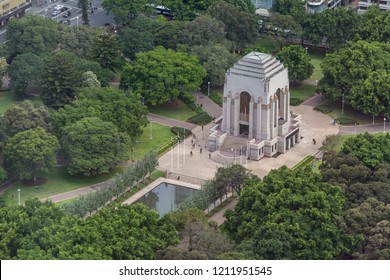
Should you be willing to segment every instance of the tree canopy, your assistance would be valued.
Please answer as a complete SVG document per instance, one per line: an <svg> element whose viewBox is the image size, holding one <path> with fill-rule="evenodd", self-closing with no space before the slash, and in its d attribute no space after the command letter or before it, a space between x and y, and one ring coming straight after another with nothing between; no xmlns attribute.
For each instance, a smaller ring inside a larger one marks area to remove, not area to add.
<svg viewBox="0 0 390 280"><path fill-rule="evenodd" d="M321 66L324 76L319 83L319 90L327 97L333 100L340 99L343 93L345 102L358 110L368 114L376 115L387 112L390 107L390 100L387 93L388 86L384 81L389 78L390 64L390 48L388 44L375 42L371 43L363 41L349 43L347 47L341 49L337 52L327 55Z"/></svg>
<svg viewBox="0 0 390 280"><path fill-rule="evenodd" d="M125 90L130 90L144 97L145 101L153 105L160 104L167 102L174 98L181 96L185 96L198 89L202 81L206 74L206 70L200 65L197 58L182 52L176 52L162 47L158 47L152 51L143 53L138 53L136 59L133 63L125 65L121 77L120 87Z"/></svg>
<svg viewBox="0 0 390 280"><path fill-rule="evenodd" d="M48 110L43 106L35 106L30 100L26 100L20 103L12 103L5 113L3 117L3 123L5 127L5 130L10 137L20 132L30 129L40 127L44 128L45 130L49 130L51 126L50 122L50 118Z"/></svg>
<svg viewBox="0 0 390 280"><path fill-rule="evenodd" d="M127 160L131 142L129 137L124 133L119 132L116 126L110 122L105 122L100 119L95 117L84 118L63 128L63 132L62 145L70 159L67 169L70 174L81 173L88 176L104 173L107 173L114 164Z"/></svg>
<svg viewBox="0 0 390 280"><path fill-rule="evenodd" d="M245 184L238 203L233 210L226 212L225 228L235 241L242 243L247 242L253 245L245 246L256 258L273 259L332 259L347 249L342 239L342 234L337 225L337 221L342 213L343 198L339 187L335 187L321 181L321 177L307 170L291 170L283 167L277 170L273 170L266 176L262 182L252 180Z"/></svg>
<svg viewBox="0 0 390 280"><path fill-rule="evenodd" d="M31 129L18 133L9 140L6 145L5 150L6 165L8 169L16 172L21 179L36 180L36 176L38 172L47 172L55 163L55 155L60 146L56 137L47 133L43 128L40 127Z"/></svg>
<svg viewBox="0 0 390 280"><path fill-rule="evenodd" d="M178 242L178 236L172 221L167 217L160 218L157 213L140 204L132 206L119 206L115 209L111 208L105 208L98 211L92 216L84 220L66 214L56 205L47 201L42 203L37 199L27 200L23 206L19 207L12 206L0 207L0 222L2 226L0 230L0 259L34 259L91 260L102 259L133 260L137 259L148 260L154 259L156 251Z"/></svg>
<svg viewBox="0 0 390 280"><path fill-rule="evenodd" d="M288 74L290 83L296 84L300 84L306 79L310 77L313 72L314 66L310 62L310 58L308 54L306 49L298 45L291 45L285 47L277 54L277 58L284 64L284 66L288 68Z"/></svg>
<svg viewBox="0 0 390 280"><path fill-rule="evenodd" d="M66 126L70 125L86 117L97 117L106 122L112 122L118 127L119 131L127 133L132 138L139 137L142 133L142 127L148 123L147 118L147 109L145 105L143 105L138 95L130 93L125 93L120 90L112 88L96 88L88 89L79 90L80 94L80 98L70 105L67 105L56 112L52 112L53 123L57 133L61 135L61 129Z"/></svg>
<svg viewBox="0 0 390 280"><path fill-rule="evenodd" d="M8 25L7 28L6 38L9 51L12 57L18 54L29 53L33 53L38 54L52 51L58 46L60 35L58 29L58 24L50 19L46 19L36 15L28 14L19 19L11 21Z"/></svg>

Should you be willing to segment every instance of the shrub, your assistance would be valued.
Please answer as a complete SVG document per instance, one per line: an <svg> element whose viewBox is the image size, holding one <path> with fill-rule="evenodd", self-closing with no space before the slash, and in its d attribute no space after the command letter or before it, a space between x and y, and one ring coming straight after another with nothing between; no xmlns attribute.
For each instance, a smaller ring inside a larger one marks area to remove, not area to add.
<svg viewBox="0 0 390 280"><path fill-rule="evenodd" d="M211 122L213 118L204 111L200 111L202 112L196 113L198 114L188 119L187 121L198 125L205 125Z"/></svg>
<svg viewBox="0 0 390 280"><path fill-rule="evenodd" d="M295 106L296 106L302 103L303 101L302 99L298 98L290 98L290 105Z"/></svg>
<svg viewBox="0 0 390 280"><path fill-rule="evenodd" d="M354 125L355 123L358 124L355 120L349 118L341 117L342 118L337 118L336 121L341 125Z"/></svg>
<svg viewBox="0 0 390 280"><path fill-rule="evenodd" d="M325 114L327 114L333 111L333 108L327 105L318 105L320 106L316 106L314 109L321 112Z"/></svg>
<svg viewBox="0 0 390 280"><path fill-rule="evenodd" d="M193 134L192 133L190 130L179 127L171 127L171 132L175 135L177 135L179 132L179 135L182 139L183 135L186 137L187 137Z"/></svg>

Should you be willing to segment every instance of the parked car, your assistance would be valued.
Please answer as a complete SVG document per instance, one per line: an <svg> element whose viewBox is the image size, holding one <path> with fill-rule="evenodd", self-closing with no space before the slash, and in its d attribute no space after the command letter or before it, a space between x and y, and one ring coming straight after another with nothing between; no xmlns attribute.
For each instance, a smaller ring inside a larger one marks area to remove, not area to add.
<svg viewBox="0 0 390 280"><path fill-rule="evenodd" d="M56 5L54 8L54 10L60 10L65 6L61 5Z"/></svg>
<svg viewBox="0 0 390 280"><path fill-rule="evenodd" d="M65 18L69 17L71 14L71 13L72 12L68 11L62 16Z"/></svg>
<svg viewBox="0 0 390 280"><path fill-rule="evenodd" d="M62 12L64 12L70 9L68 7L64 7L59 10Z"/></svg>
<svg viewBox="0 0 390 280"><path fill-rule="evenodd" d="M60 14L60 11L59 10L55 10L52 12L52 16L55 16Z"/></svg>

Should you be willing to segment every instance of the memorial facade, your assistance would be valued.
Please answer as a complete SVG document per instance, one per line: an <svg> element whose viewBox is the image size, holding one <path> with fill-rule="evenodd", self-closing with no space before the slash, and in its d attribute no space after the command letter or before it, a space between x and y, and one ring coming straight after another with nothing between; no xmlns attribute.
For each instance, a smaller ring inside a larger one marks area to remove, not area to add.
<svg viewBox="0 0 390 280"><path fill-rule="evenodd" d="M288 72L281 62L269 54L251 52L238 61L227 71L225 80L223 100L223 118L213 127L208 139L208 146L210 151L223 150L230 151L237 150L239 144L242 156L243 145L247 157L254 160L258 160L265 156L271 157L278 153L284 153L300 141L300 116L290 112L290 97Z"/></svg>

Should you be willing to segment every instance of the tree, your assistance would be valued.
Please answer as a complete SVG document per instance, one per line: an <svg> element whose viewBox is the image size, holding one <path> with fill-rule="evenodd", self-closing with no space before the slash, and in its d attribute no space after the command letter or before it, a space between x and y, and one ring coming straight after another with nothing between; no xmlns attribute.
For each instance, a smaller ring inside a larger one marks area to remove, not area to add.
<svg viewBox="0 0 390 280"><path fill-rule="evenodd" d="M47 172L55 163L55 157L56 153L59 148L59 144L56 137L48 133L42 128L38 127L38 128L31 129L18 133L9 140L5 148L5 157L8 170L12 170L18 174L19 178L23 179L32 180L35 182L37 173L40 172Z"/></svg>
<svg viewBox="0 0 390 280"><path fill-rule="evenodd" d="M128 153L130 146L130 139L125 133L120 133L115 125L109 122L105 122L98 118L94 117L90 118L84 118L74 123L69 125L63 129L62 145L70 159L70 163L67 169L70 174L80 173L89 176L108 172L113 165L128 159Z"/></svg>
<svg viewBox="0 0 390 280"><path fill-rule="evenodd" d="M186 44L190 46L199 45L206 45L211 42L216 43L222 43L225 41L226 33L224 29L225 28L224 23L212 17L209 15L201 15L197 17L192 21L188 22L184 30L182 43Z"/></svg>
<svg viewBox="0 0 390 280"><path fill-rule="evenodd" d="M206 74L205 69L199 64L196 57L180 52L175 52L171 50L167 50L162 47L158 47L154 50L149 52L137 54L136 60L131 64L125 66L121 76L120 88L127 90L131 90L138 94L142 95L146 101L153 105L164 103L174 98L181 96L185 96L189 95L191 91L197 90Z"/></svg>
<svg viewBox="0 0 390 280"><path fill-rule="evenodd" d="M230 166L218 168L217 172L214 177L213 182L218 190L218 186L224 187L226 191L233 190L240 196L245 180L250 179L252 175L249 170L238 164L235 164Z"/></svg>
<svg viewBox="0 0 390 280"><path fill-rule="evenodd" d="M8 66L8 64L5 58L4 57L0 57L0 78L1 76L0 83L0 90L2 86L2 78L5 73L6 73Z"/></svg>
<svg viewBox="0 0 390 280"><path fill-rule="evenodd" d="M257 37L258 33L257 19L254 15L241 11L232 5L224 1L216 1L213 5L209 7L208 11L211 16L223 22L225 26L225 30L227 34L227 38L232 42L232 49L233 53L240 50L244 49L246 43L253 41Z"/></svg>
<svg viewBox="0 0 390 280"><path fill-rule="evenodd" d="M390 220L383 220L378 223L373 229L372 228L368 237L368 243L366 247L366 258L374 260L382 259L383 260L390 260Z"/></svg>
<svg viewBox="0 0 390 280"><path fill-rule="evenodd" d="M160 259L213 259L220 254L232 251L233 245L232 241L220 231L216 225L209 223L201 210L195 208L191 208L180 212L174 213L171 218L174 222L176 230L177 230L182 241L181 244L174 247L172 246L158 252L156 256Z"/></svg>
<svg viewBox="0 0 390 280"><path fill-rule="evenodd" d="M81 80L77 68L76 58L74 54L61 51L54 54L45 64L43 70L42 88L41 99L46 106L56 109L63 107L65 105L70 103L76 99L76 89L80 84Z"/></svg>
<svg viewBox="0 0 390 280"><path fill-rule="evenodd" d="M305 2L300 0L276 0L274 3L273 7L273 11L279 13L283 15L289 15L293 17L298 23L302 23L305 17Z"/></svg>
<svg viewBox="0 0 390 280"><path fill-rule="evenodd" d="M386 134L377 136L373 136L372 134L364 133L348 139L345 142L341 150L343 153L348 154L355 156L367 166L373 169L376 166L381 163L390 163L390 134Z"/></svg>
<svg viewBox="0 0 390 280"><path fill-rule="evenodd" d="M86 219L85 225L83 226L84 232L90 231L96 233L97 240L92 241L92 248L103 255L106 259L127 260L145 259L153 260L155 256L156 251L178 243L178 236L172 222L169 217L165 216L160 219L157 212L150 210L146 205L139 204L128 206L120 206L114 210L105 207L92 216Z"/></svg>
<svg viewBox="0 0 390 280"><path fill-rule="evenodd" d="M224 82L225 78L225 74L227 69L232 66L235 60L235 56L228 51L223 45L219 44L213 44L211 43L207 45L203 45L193 46L190 50L190 52L198 56L201 63L206 70L208 75L203 80L209 82L211 86L222 86Z"/></svg>
<svg viewBox="0 0 390 280"><path fill-rule="evenodd" d="M78 58L75 54L63 51L59 51L52 55L44 65L42 77L42 89L41 98L44 104L49 107L54 109L58 109L74 101L77 97L77 89L82 86L83 79L82 78L82 74L88 71L93 71L102 86L107 86L112 77L112 72L107 69L102 69L99 63Z"/></svg>
<svg viewBox="0 0 390 280"><path fill-rule="evenodd" d="M224 0L224 1L229 3L240 9L240 10L248 13L253 14L255 13L255 7L252 2L251 0Z"/></svg>
<svg viewBox="0 0 390 280"><path fill-rule="evenodd" d="M290 38L294 38L302 35L302 28L294 19L291 15L284 15L277 13L273 13L263 25L259 32L278 36L289 39Z"/></svg>
<svg viewBox="0 0 390 280"><path fill-rule="evenodd" d="M350 92L350 104L356 109L366 114L370 114L374 116L378 116L379 114L384 113L388 116L390 107L390 97L388 93L390 90L390 85L388 82L390 79L390 73L387 72L387 70L379 69L379 70L369 73L366 80L360 81L353 86Z"/></svg>
<svg viewBox="0 0 390 280"><path fill-rule="evenodd" d="M388 99L383 96L383 93L379 87L384 86L383 81L389 71L390 52L390 48L387 44L375 42L371 43L361 41L349 43L347 47L341 49L337 52L327 55L321 66L324 76L319 83L318 90L324 94L328 98L334 100L341 99L343 95L346 104L350 104L355 108L359 110L364 110L373 114L378 114L387 110L382 109L389 104L382 105L380 102L387 103ZM366 96L362 96L359 91L366 92L373 90L373 92ZM365 81L363 82L355 82L357 81Z"/></svg>
<svg viewBox="0 0 390 280"><path fill-rule="evenodd" d="M376 231L379 229L374 229L377 225L379 223L382 221L390 220L390 204L385 205L384 203L378 201L374 198L369 198L364 202L357 206L349 209L345 211L344 216L346 228L346 232L355 236L360 237L359 247L357 249L357 255L364 258L364 256L360 256L366 251L367 244L369 240L370 234L372 231Z"/></svg>
<svg viewBox="0 0 390 280"><path fill-rule="evenodd" d="M107 68L113 71L115 70L119 63L121 52L121 47L117 37L112 35L106 34L98 35L93 42L91 52L91 56L92 60L97 61L103 68Z"/></svg>
<svg viewBox="0 0 390 280"><path fill-rule="evenodd" d="M84 23L84 25L90 26L89 25L88 8L88 0L79 0L79 5L82 11L82 19Z"/></svg>
<svg viewBox="0 0 390 280"><path fill-rule="evenodd" d="M7 177L7 173L1 166L0 168L0 182L2 182L6 180L8 176ZM0 202L0 207L2 207L1 204Z"/></svg>
<svg viewBox="0 0 390 280"><path fill-rule="evenodd" d="M120 90L112 88L93 88L91 89L84 89L80 91L80 98L70 105L67 105L56 112L52 112L53 124L57 133L60 134L63 127L68 126L86 117L97 117L106 122L111 122L115 124L121 132L125 132L132 138L140 136L143 132L142 127L148 123L147 116L147 108L142 103L139 96L131 93L127 94Z"/></svg>
<svg viewBox="0 0 390 280"><path fill-rule="evenodd" d="M357 41L358 40L363 40L369 42L389 42L390 26L390 13L387 11L381 11L377 5L371 5L365 13L359 16L359 20L360 24L358 24L356 35L353 39Z"/></svg>
<svg viewBox="0 0 390 280"><path fill-rule="evenodd" d="M173 20L175 21L165 21L159 26L154 34L155 45L158 46L162 46L167 49L171 49L176 50L178 45L179 44L183 42L183 31L185 28L186 24L187 23L183 21L179 21Z"/></svg>
<svg viewBox="0 0 390 280"><path fill-rule="evenodd" d="M119 34L119 37L122 44L123 52L126 56L133 60L135 59L137 53L142 52L146 52L151 50L155 48L154 41L154 37L152 33L148 31L140 31L136 29L126 28L122 28Z"/></svg>
<svg viewBox="0 0 390 280"><path fill-rule="evenodd" d="M93 88L100 88L101 86L101 85L95 74L91 71L87 71L82 74L82 78L83 82L82 83L82 87Z"/></svg>
<svg viewBox="0 0 390 280"><path fill-rule="evenodd" d="M140 13L151 13L155 12L154 4L157 2L154 0L119 0L121 1L113 0L104 0L102 4L103 9L107 12L105 13L114 15L115 22L125 25L133 20L137 18Z"/></svg>
<svg viewBox="0 0 390 280"><path fill-rule="evenodd" d="M35 106L30 100L26 100L20 103L12 103L5 113L3 118L3 122L5 126L5 130L10 137L20 132L31 129L39 127L49 130L51 126L50 122L50 118L48 110L43 106Z"/></svg>
<svg viewBox="0 0 390 280"><path fill-rule="evenodd" d="M338 227L337 222L342 212L343 198L339 187L335 187L321 181L321 177L307 170L291 170L284 167L272 171L261 181L251 180L246 183L237 204L234 209L226 212L225 228L234 240L241 243L245 241L254 242L262 246L251 247L256 258L270 258L274 257L278 259L286 258L299 259L332 259L348 249L345 244L341 231ZM279 247L274 256L267 253ZM277 236L270 233L277 231Z"/></svg>
<svg viewBox="0 0 390 280"><path fill-rule="evenodd" d="M163 0L162 3L172 11L170 12L174 15L175 19L182 20L192 20L198 16L200 14L201 14L208 9L207 8L211 5L214 0Z"/></svg>
<svg viewBox="0 0 390 280"><path fill-rule="evenodd" d="M42 57L32 53L24 53L16 56L12 62L8 69L8 74L10 78L10 85L13 90L14 88L15 94L19 97L25 96L27 88L33 86L38 86L40 82L41 74L43 67L43 59Z"/></svg>
<svg viewBox="0 0 390 280"><path fill-rule="evenodd" d="M75 26L59 25L58 27L60 30L60 40L59 49L69 51L74 53L80 57L90 57L91 53L91 50L93 43L97 36L101 35L103 33L103 29L99 28L94 28L84 25Z"/></svg>
<svg viewBox="0 0 390 280"><path fill-rule="evenodd" d="M341 137L339 134L333 134L331 135L326 135L326 136L322 144L325 147L329 150L333 151L334 149L335 151L336 146L340 143Z"/></svg>
<svg viewBox="0 0 390 280"><path fill-rule="evenodd" d="M53 51L57 47L59 40L58 24L50 19L45 19L37 15L29 14L19 19L12 21L8 24L6 36L7 44L11 57L13 57L18 54L29 53L39 54L41 53Z"/></svg>
<svg viewBox="0 0 390 280"><path fill-rule="evenodd" d="M289 46L283 47L282 51L278 53L277 57L284 65L284 66L288 68L288 74L290 82L294 84L300 84L306 79L310 77L313 72L314 66L310 62L310 58L308 55L306 50L302 47L298 45L293 45Z"/></svg>

